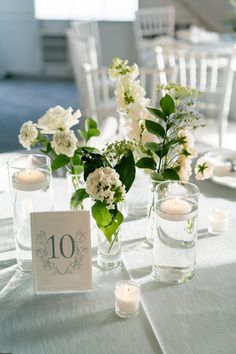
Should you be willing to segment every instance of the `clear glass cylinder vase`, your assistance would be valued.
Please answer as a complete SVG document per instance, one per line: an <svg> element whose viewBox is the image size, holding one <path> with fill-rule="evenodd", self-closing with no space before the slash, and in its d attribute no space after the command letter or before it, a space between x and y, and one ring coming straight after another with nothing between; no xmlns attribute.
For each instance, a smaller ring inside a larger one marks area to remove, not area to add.
<svg viewBox="0 0 236 354"><path fill-rule="evenodd" d="M97 263L100 269L105 270L110 270L116 268L120 266L122 262L121 255L121 235L120 228L118 228L116 232L112 235L111 239L109 242L108 240L101 230L99 228L97 234L98 234L97 255Z"/></svg>
<svg viewBox="0 0 236 354"><path fill-rule="evenodd" d="M196 253L197 231L198 201L199 190L197 186L191 183L183 183L179 181L166 181L161 183L155 188L154 195L155 228L154 241L154 249L153 276L158 280L164 282L177 284L185 282L194 276L196 265Z"/></svg>
<svg viewBox="0 0 236 354"><path fill-rule="evenodd" d="M50 159L46 156L37 154L19 156L8 162L8 170L12 194L13 216L13 222L16 245L16 255L18 267L23 271L31 271L32 267L31 231L30 222L30 213L34 212L49 211L53 210L53 199L52 180Z"/></svg>

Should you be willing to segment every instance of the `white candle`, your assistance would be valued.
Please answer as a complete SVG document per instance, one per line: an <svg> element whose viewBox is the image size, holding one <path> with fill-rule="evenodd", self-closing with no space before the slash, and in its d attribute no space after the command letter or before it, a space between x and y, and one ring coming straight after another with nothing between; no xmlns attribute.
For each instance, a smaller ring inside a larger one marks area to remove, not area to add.
<svg viewBox="0 0 236 354"><path fill-rule="evenodd" d="M116 284L115 291L115 301L116 313L121 317L127 318L135 316L139 312L140 294L140 287L136 282L130 281L121 281Z"/></svg>
<svg viewBox="0 0 236 354"><path fill-rule="evenodd" d="M159 212L160 216L168 220L179 221L185 220L189 218L189 214L191 211L191 206L189 202L185 200L178 198L173 198L165 200L161 203Z"/></svg>
<svg viewBox="0 0 236 354"><path fill-rule="evenodd" d="M37 170L31 170L25 169L27 170L22 170L14 175L13 176L13 187L16 189L26 191L34 191L46 188L48 183L47 182L46 174L41 171Z"/></svg>
<svg viewBox="0 0 236 354"><path fill-rule="evenodd" d="M209 233L217 234L218 233L223 233L227 229L229 217L229 213L227 211L218 209L210 209L209 214L209 222L208 229Z"/></svg>

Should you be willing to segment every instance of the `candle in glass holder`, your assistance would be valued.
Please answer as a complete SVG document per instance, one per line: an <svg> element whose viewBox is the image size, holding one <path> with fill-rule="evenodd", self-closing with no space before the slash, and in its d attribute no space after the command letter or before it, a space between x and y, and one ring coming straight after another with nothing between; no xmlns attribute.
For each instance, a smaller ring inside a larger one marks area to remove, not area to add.
<svg viewBox="0 0 236 354"><path fill-rule="evenodd" d="M227 229L229 217L229 213L227 211L218 209L210 209L209 213L209 217L208 219L209 223L208 228L208 232L214 234L219 234L225 232Z"/></svg>
<svg viewBox="0 0 236 354"><path fill-rule="evenodd" d="M124 318L131 318L135 316L139 313L140 299L140 288L139 284L133 281L124 280L119 282L118 282L115 287L115 310L117 315Z"/></svg>
<svg viewBox="0 0 236 354"><path fill-rule="evenodd" d="M178 221L184 220L188 218L189 218L189 214L191 211L191 206L189 202L183 199L177 198L171 198L161 202L159 214L165 219L169 220Z"/></svg>
<svg viewBox="0 0 236 354"><path fill-rule="evenodd" d="M16 189L26 191L33 191L42 189L46 189L45 188L47 184L46 174L41 171L37 170L36 170L24 169L26 170L22 170L14 175L13 178L13 187Z"/></svg>

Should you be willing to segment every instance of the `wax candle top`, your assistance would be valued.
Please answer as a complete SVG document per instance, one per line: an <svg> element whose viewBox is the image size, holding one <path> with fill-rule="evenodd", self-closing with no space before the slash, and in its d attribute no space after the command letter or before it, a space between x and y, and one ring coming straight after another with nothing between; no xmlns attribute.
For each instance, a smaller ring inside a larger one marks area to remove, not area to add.
<svg viewBox="0 0 236 354"><path fill-rule="evenodd" d="M22 170L14 175L13 178L13 186L15 189L27 191L33 191L43 189L47 186L47 182L46 175L44 172L37 170L30 170L26 169L28 170Z"/></svg>
<svg viewBox="0 0 236 354"><path fill-rule="evenodd" d="M219 209L211 209L209 215L210 220L212 221L216 221L225 220L229 218L229 213L227 211Z"/></svg>
<svg viewBox="0 0 236 354"><path fill-rule="evenodd" d="M127 299L127 300L135 298L137 298L138 295L139 297L140 292L140 288L138 284L130 281L124 282L126 281L117 282L115 290L116 296L125 300Z"/></svg>
<svg viewBox="0 0 236 354"><path fill-rule="evenodd" d="M191 207L190 203L185 200L177 198L172 198L174 199L169 199L162 202L161 205L161 211L168 214L173 215L179 215L186 214L190 212L191 212Z"/></svg>

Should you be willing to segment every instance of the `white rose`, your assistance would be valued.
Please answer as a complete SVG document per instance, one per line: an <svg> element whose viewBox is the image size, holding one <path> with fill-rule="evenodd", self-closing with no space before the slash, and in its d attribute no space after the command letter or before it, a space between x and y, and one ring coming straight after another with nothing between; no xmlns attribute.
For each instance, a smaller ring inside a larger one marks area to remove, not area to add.
<svg viewBox="0 0 236 354"><path fill-rule="evenodd" d="M195 167L195 178L198 180L202 180L210 178L213 174L214 166L207 158L205 155L197 160Z"/></svg>
<svg viewBox="0 0 236 354"><path fill-rule="evenodd" d="M72 157L77 147L77 143L78 141L76 137L72 131L59 131L54 134L53 139L51 144L57 155L63 154L69 157Z"/></svg>
<svg viewBox="0 0 236 354"><path fill-rule="evenodd" d="M81 114L80 110L75 111L75 112L76 113L72 114L73 111L71 107L67 109L62 108L64 107L59 106L55 106L55 107L49 109L38 121L38 128L41 129L43 134L54 134L58 131L67 130L78 123L81 116Z"/></svg>
<svg viewBox="0 0 236 354"><path fill-rule="evenodd" d="M32 121L28 121L23 124L20 130L20 134L18 136L20 144L25 148L30 149L31 146L37 137L38 133L36 126L34 125Z"/></svg>

